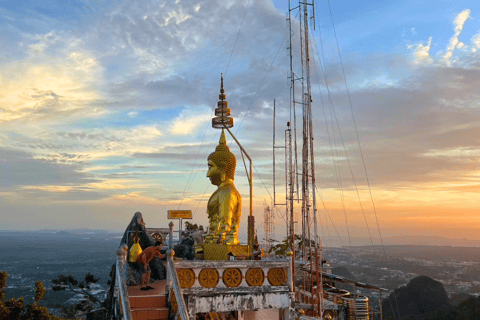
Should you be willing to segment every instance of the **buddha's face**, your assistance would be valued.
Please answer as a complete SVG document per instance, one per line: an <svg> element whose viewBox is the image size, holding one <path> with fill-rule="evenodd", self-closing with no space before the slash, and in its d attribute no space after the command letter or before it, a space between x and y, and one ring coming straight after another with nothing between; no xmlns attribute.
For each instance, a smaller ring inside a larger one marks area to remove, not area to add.
<svg viewBox="0 0 480 320"><path fill-rule="evenodd" d="M217 186L221 184L222 180L222 174L224 174L224 173L212 160L208 160L208 167L207 176L210 180L212 184Z"/></svg>

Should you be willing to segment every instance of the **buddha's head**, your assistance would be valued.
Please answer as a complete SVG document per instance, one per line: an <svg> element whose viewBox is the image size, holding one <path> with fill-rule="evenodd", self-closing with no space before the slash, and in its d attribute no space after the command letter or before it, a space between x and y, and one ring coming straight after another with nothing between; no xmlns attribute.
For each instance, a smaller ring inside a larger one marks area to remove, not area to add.
<svg viewBox="0 0 480 320"><path fill-rule="evenodd" d="M208 156L208 168L207 177L209 177L213 185L220 185L227 178L234 180L234 176L236 167L236 159L233 153L231 153L226 143L225 135L223 129L220 138L219 144L216 148L215 151Z"/></svg>

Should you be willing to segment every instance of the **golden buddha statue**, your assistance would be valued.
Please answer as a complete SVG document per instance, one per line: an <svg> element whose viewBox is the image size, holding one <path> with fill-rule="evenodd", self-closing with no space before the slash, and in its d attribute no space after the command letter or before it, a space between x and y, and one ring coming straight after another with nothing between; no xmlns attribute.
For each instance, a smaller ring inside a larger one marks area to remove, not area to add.
<svg viewBox="0 0 480 320"><path fill-rule="evenodd" d="M217 243L217 242L229 244L238 244L238 231L241 214L241 197L233 182L236 166L236 159L233 153L231 153L227 145L223 129L222 130L220 140L215 152L211 153L208 158L208 169L207 176L210 180L212 184L218 187L216 191L211 196L208 202L207 209L210 225L209 233L205 238L205 242L210 243Z"/></svg>

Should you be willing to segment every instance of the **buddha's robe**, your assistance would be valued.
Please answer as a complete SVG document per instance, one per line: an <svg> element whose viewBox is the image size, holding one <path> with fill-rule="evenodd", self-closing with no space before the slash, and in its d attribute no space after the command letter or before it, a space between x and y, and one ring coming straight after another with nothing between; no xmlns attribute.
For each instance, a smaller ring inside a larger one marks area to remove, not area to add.
<svg viewBox="0 0 480 320"><path fill-rule="evenodd" d="M241 197L234 185L232 180L229 179L221 183L216 191L212 195L208 201L207 210L210 223L210 235L209 239L216 242L219 237L228 244L238 244L238 230L241 214Z"/></svg>

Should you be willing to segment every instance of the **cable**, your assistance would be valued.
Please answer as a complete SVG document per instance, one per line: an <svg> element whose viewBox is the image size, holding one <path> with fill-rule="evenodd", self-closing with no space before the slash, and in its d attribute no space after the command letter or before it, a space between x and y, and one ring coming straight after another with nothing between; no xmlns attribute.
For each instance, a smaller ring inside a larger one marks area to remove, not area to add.
<svg viewBox="0 0 480 320"><path fill-rule="evenodd" d="M362 149L355 118L354 115L353 108L349 91L343 64L341 57L341 52L340 50L334 22L330 4L330 1L328 0L328 4L331 20L335 38L341 66L344 79L345 85L350 107L351 112L356 134L358 144L361 157L365 172L367 184L372 204L378 230L381 242L382 247L385 257L387 257L383 241L380 230L377 213L376 212L376 208L374 203L367 171L365 163ZM396 303L397 311L400 319L401 318L397 301L395 291L393 291L394 298ZM392 310L393 312L393 305Z"/></svg>
<svg viewBox="0 0 480 320"><path fill-rule="evenodd" d="M282 47L287 35L288 34L286 34L283 39L281 44L274 57L269 67L256 92L247 110L244 114L240 123L237 127L237 129L235 132L236 135L241 126L247 114L252 106L254 101L255 101L256 97L260 90L267 76L270 71L275 60L279 52Z"/></svg>
<svg viewBox="0 0 480 320"><path fill-rule="evenodd" d="M246 15L250 0L248 0L247 4L245 8L244 14L238 31L234 45L232 49L228 63L226 69L225 73L225 77L226 77L233 53L237 43L241 29L243 25L244 21Z"/></svg>
<svg viewBox="0 0 480 320"><path fill-rule="evenodd" d="M327 134L332 160L335 170L337 180L337 184L340 190L340 197L342 205L345 221L346 228L350 246L352 246L351 238L349 230L347 217L344 198L341 173L340 169L339 160L336 144L335 131L332 123L332 130L334 137L335 146L337 161L335 161L333 153L333 149L332 144L330 138L330 133L328 125L328 121L326 116L325 109L320 87L317 67L314 59L313 59L315 71L317 79L317 83L319 91L319 96L320 96L323 113L326 125ZM322 58L323 56L323 45L320 30L319 28L320 37L322 52ZM318 48L314 37L315 46L317 50L317 57L318 55ZM326 84L328 89L328 84Z"/></svg>
<svg viewBox="0 0 480 320"><path fill-rule="evenodd" d="M355 188L359 202L360 207L364 218L369 236L374 251L376 253L371 234L363 207L356 182L350 162L341 131L336 113L333 107L333 101L332 101L325 69L321 65L327 90L327 94L329 101L337 126L340 137L343 147L347 161L348 166L350 170L351 175ZM316 43L315 37L313 37L317 51L317 57L318 55L318 47ZM319 60L322 61L320 58L319 56ZM336 128L333 128L333 132L334 130Z"/></svg>
<svg viewBox="0 0 480 320"><path fill-rule="evenodd" d="M375 205L373 200L373 196L371 190L368 174L362 150L356 122L353 110L353 108L349 91L343 64L341 57L341 52L339 46L332 14L329 0L328 0L328 4L335 38L340 62L343 75L350 108L353 121L360 153L365 172L367 184L372 204L378 230L384 254L386 257L385 247L384 249L383 239L381 235L377 214Z"/></svg>

